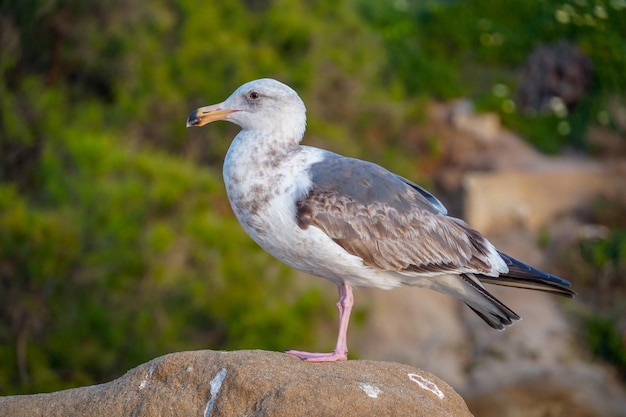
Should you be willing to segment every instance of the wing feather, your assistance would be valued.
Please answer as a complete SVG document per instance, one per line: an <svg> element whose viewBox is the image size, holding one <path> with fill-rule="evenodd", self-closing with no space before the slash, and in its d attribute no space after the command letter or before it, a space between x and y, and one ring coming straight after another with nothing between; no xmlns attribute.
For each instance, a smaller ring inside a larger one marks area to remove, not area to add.
<svg viewBox="0 0 626 417"><path fill-rule="evenodd" d="M428 210L418 205L409 206L410 209L399 209L384 201L364 201L338 191L314 185L306 196L296 202L298 224L303 228L314 226L320 229L348 252L361 258L366 265L385 270L418 275L435 275L445 273L477 273L485 275L496 275L503 271L500 265L494 266L493 253L497 253L490 243L460 220L446 216L437 211Z"/></svg>

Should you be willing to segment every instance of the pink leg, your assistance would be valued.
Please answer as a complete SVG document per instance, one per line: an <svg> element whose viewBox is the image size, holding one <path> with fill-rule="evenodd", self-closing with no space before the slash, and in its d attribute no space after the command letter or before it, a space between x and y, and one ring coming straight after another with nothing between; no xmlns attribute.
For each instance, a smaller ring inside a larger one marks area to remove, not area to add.
<svg viewBox="0 0 626 417"><path fill-rule="evenodd" d="M337 306L339 313L339 329L337 341L335 349L330 353L316 353L291 350L284 352L296 356L306 361L313 362L327 362L347 360L348 349L347 348L347 333L351 311L354 301L351 285L344 283L338 285L339 299Z"/></svg>

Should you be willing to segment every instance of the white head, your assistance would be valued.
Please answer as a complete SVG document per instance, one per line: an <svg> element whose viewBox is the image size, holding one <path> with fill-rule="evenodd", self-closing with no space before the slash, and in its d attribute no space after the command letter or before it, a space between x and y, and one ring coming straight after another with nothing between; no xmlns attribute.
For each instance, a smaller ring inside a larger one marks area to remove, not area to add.
<svg viewBox="0 0 626 417"><path fill-rule="evenodd" d="M243 130L265 132L299 143L304 135L306 124L306 107L296 92L288 86L278 81L266 78L248 82L237 89L231 96L221 103L197 109L190 114L187 120L187 127L204 125L217 120L225 120L239 125Z"/></svg>

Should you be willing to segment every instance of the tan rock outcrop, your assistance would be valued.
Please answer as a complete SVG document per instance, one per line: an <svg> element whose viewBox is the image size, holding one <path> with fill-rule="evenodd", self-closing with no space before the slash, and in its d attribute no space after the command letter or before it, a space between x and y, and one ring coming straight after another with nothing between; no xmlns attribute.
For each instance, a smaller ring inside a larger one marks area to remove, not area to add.
<svg viewBox="0 0 626 417"><path fill-rule="evenodd" d="M512 228L520 228L524 230L537 231L555 221L559 216L587 206L598 196L614 196L622 189L624 181L619 176L614 168L605 166L598 162L559 159L552 161L549 165L533 169L492 172L474 172L466 174L464 180L465 200L464 217L471 226L486 233Z"/></svg>
<svg viewBox="0 0 626 417"><path fill-rule="evenodd" d="M108 417L135 416L283 416L394 416L401 415L424 416L471 416L464 401L449 385L430 374L412 367L391 362L353 361L330 363L308 363L287 354L261 351L238 351L232 352L195 351L169 354L155 359L131 370L123 376L109 383L46 394L0 397L0 415L17 417L28 416L104 416Z"/></svg>

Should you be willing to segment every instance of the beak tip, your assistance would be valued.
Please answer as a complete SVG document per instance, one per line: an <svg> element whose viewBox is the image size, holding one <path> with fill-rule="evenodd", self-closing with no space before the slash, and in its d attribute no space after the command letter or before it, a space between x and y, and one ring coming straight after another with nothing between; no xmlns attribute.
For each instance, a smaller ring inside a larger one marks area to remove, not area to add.
<svg viewBox="0 0 626 417"><path fill-rule="evenodd" d="M201 122L201 120L198 116L198 110L194 110L188 117L186 121L186 126L187 128L191 127L196 126Z"/></svg>

